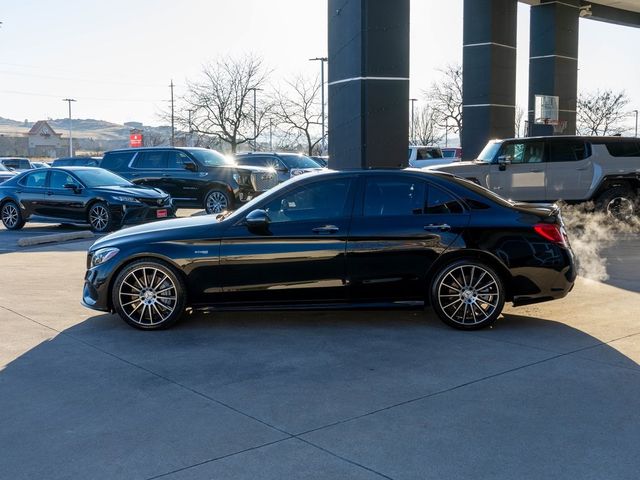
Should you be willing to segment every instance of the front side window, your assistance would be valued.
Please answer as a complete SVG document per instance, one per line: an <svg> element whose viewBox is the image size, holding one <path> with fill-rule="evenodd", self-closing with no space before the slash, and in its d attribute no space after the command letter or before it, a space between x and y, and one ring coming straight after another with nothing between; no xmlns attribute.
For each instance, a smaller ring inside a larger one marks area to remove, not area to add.
<svg viewBox="0 0 640 480"><path fill-rule="evenodd" d="M306 221L310 220L340 218L344 216L348 197L351 179L335 179L304 185L274 198L263 207L269 216L272 223L278 223L292 221Z"/></svg>
<svg viewBox="0 0 640 480"><path fill-rule="evenodd" d="M65 185L70 184L77 185L78 183L73 176L65 172L59 171L52 171L50 175L49 182L49 188L63 190Z"/></svg>
<svg viewBox="0 0 640 480"><path fill-rule="evenodd" d="M26 187L37 188L44 188L46 179L47 171L39 171L31 174L26 175L20 182L20 184Z"/></svg>
<svg viewBox="0 0 640 480"><path fill-rule="evenodd" d="M509 143L504 145L500 153L502 155L510 159L512 164L535 163L540 163L544 161L544 142L524 142L522 143Z"/></svg>
<svg viewBox="0 0 640 480"><path fill-rule="evenodd" d="M363 215L368 217L397 216L415 215L424 213L426 196L425 195L425 184L423 181L411 178L369 178L366 182L364 201Z"/></svg>
<svg viewBox="0 0 640 480"><path fill-rule="evenodd" d="M205 149L189 149L188 151L200 162L204 165L208 167L225 166L232 166L236 163L232 159L221 154L213 150Z"/></svg>

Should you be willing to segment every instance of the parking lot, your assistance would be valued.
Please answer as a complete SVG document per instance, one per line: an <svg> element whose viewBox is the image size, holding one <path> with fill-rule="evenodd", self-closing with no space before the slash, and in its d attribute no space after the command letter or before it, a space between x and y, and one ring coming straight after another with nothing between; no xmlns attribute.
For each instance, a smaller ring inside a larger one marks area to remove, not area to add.
<svg viewBox="0 0 640 480"><path fill-rule="evenodd" d="M636 478L640 465L638 444L640 393L640 287L636 274L640 261L640 235L623 234L604 252L610 277L604 284L580 278L572 294L560 301L507 310L492 329L463 333L444 327L431 311L390 311L229 313L192 315L169 331L143 332L130 328L116 316L89 311L79 304L88 241L25 248L17 247L17 237L78 228L30 224L19 235L0 229L0 408L0 478L168 478L172 479L209 478L394 478Z"/></svg>

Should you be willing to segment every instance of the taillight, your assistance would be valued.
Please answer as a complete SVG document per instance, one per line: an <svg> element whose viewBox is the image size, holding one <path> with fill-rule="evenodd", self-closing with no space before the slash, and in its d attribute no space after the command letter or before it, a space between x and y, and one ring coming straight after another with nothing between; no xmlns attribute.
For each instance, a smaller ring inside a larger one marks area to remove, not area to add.
<svg viewBox="0 0 640 480"><path fill-rule="evenodd" d="M564 230L560 225L544 223L540 223L533 226L534 229L539 235L548 240L552 242L563 246L568 248L568 238Z"/></svg>

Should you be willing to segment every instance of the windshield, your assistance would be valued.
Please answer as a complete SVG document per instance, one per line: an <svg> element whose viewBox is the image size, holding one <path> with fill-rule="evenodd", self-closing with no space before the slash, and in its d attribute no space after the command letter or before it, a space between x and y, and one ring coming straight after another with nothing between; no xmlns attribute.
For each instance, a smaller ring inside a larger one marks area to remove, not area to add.
<svg viewBox="0 0 640 480"><path fill-rule="evenodd" d="M495 157L503 142L493 140L489 142L484 148L479 155L477 159L486 162L491 163Z"/></svg>
<svg viewBox="0 0 640 480"><path fill-rule="evenodd" d="M282 159L289 169L302 168L319 168L322 166L314 160L308 157L303 155L293 154L281 154L279 155Z"/></svg>
<svg viewBox="0 0 640 480"><path fill-rule="evenodd" d="M127 180L109 171L98 168L90 168L92 169L73 170L73 172L82 182L85 186L90 187L115 186L133 186L133 184Z"/></svg>
<svg viewBox="0 0 640 480"><path fill-rule="evenodd" d="M1 162L0 164L0 171L9 171L9 169L5 167Z"/></svg>
<svg viewBox="0 0 640 480"><path fill-rule="evenodd" d="M205 149L188 149L187 151L193 155L200 162L204 165L209 167L222 166L234 166L235 164L233 160L225 156L220 153L213 150Z"/></svg>

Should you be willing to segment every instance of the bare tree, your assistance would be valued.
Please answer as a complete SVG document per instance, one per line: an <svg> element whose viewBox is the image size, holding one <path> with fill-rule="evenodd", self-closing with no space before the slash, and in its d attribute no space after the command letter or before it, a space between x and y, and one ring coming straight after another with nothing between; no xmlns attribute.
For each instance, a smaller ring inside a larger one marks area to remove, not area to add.
<svg viewBox="0 0 640 480"><path fill-rule="evenodd" d="M319 78L310 79L299 76L292 81L287 81L285 87L277 89L274 96L272 115L286 138L286 143L303 143L309 155L313 154L316 147L322 140L321 135L318 131L322 124L322 117L320 101L320 94L321 84Z"/></svg>
<svg viewBox="0 0 640 480"><path fill-rule="evenodd" d="M525 113L524 109L520 106L516 106L515 111L515 124L514 122L515 137L520 137L521 135L521 129L523 125L523 121Z"/></svg>
<svg viewBox="0 0 640 480"><path fill-rule="evenodd" d="M415 141L420 145L429 145L438 143L444 138L444 131L437 126L436 119L436 114L430 106L425 106L418 108L415 116L414 133Z"/></svg>
<svg viewBox="0 0 640 480"><path fill-rule="evenodd" d="M423 92L424 97L434 112L434 120L437 126L441 128L446 128L455 133L461 132L463 124L462 110L462 66L458 64L454 65L449 65L443 69L440 69L442 76L441 80L433 83L429 89Z"/></svg>
<svg viewBox="0 0 640 480"><path fill-rule="evenodd" d="M183 99L185 107L180 109L179 124L195 134L213 137L228 145L231 153L235 153L238 146L250 142L255 142L257 138L269 125L265 120L270 105L265 100L265 95L258 93L259 103L254 113L253 95L262 88L266 81L268 73L265 69L261 58L251 55L240 58L223 57L204 67L201 80L188 83L188 90ZM188 117L189 110L191 114L191 122Z"/></svg>
<svg viewBox="0 0 640 480"><path fill-rule="evenodd" d="M584 135L612 135L619 134L625 131L623 123L628 115L625 110L630 101L625 92L614 92L609 89L602 91L598 89L597 91L579 95L577 103L577 129L579 134Z"/></svg>

